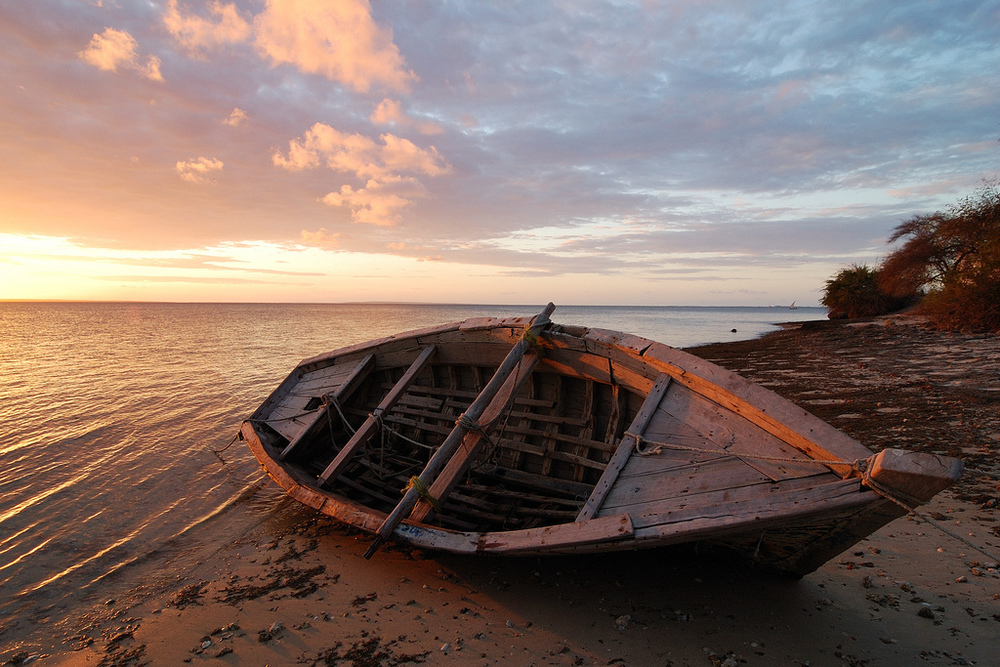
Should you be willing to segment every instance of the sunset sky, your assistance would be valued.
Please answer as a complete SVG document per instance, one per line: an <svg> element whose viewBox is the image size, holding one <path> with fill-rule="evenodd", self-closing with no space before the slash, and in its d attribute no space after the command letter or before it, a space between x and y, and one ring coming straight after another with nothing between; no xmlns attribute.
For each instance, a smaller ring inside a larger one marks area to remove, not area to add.
<svg viewBox="0 0 1000 667"><path fill-rule="evenodd" d="M339 302L359 301L691 305L817 304L824 281L844 265L878 262L892 228L910 216L942 209L1000 173L1000 1L856 1L472 2L328 0L0 0L0 299Z"/></svg>

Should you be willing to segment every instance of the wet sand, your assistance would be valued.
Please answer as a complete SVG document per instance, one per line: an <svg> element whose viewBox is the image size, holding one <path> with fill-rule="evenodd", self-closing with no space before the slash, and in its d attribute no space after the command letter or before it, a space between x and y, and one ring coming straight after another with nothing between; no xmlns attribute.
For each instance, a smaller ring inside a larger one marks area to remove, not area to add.
<svg viewBox="0 0 1000 667"><path fill-rule="evenodd" d="M292 665L512 664L517 665L798 665L997 664L1000 630L1000 581L996 561L913 517L901 518L800 581L790 581L704 559L687 549L569 558L508 560L437 555L400 547L385 548L369 562L361 557L369 540L286 499L265 518L246 516L237 506L203 529L192 543L159 553L121 575L109 598L81 600L79 616L49 628L44 621L0 635L0 662L57 665L201 664ZM993 477L971 474L953 491L945 492L922 510L945 527L996 555L1000 550L1000 492L996 482L1000 425L1000 338L930 333L908 318L865 323L798 325L759 340L698 348L694 351L788 397L875 449L891 446L953 454ZM47 636L47 640L16 640L17 633Z"/></svg>

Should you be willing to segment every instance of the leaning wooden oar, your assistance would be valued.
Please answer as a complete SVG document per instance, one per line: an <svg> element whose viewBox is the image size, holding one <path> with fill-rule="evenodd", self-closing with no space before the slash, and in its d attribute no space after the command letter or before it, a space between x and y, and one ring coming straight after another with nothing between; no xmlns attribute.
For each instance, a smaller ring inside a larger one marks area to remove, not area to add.
<svg viewBox="0 0 1000 667"><path fill-rule="evenodd" d="M410 514L420 497L422 491L428 489L458 449L469 430L474 430L479 419L503 386L507 379L519 364L526 351L532 347L537 337L550 323L549 317L555 310L554 304L549 303L541 313L534 318L522 337L514 346L486 386L456 423L455 427L431 458L422 472L410 482L402 499L377 530L375 538L363 557L370 559L403 519Z"/></svg>

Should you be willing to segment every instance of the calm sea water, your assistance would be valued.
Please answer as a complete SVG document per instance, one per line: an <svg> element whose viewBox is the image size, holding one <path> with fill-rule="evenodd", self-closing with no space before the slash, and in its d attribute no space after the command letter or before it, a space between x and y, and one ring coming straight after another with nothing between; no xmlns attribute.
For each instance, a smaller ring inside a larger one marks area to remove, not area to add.
<svg viewBox="0 0 1000 667"><path fill-rule="evenodd" d="M542 307L361 305L71 303L0 303L0 645L33 624L57 622L72 612L75 604L104 594L120 571L187 538L206 522L273 512L281 497L275 485L263 484L261 470L241 442L217 455L236 433L240 423L301 359L342 346L406 330L483 315L532 315ZM552 320L630 332L679 347L756 337L772 329L775 322L825 318L825 308L559 307Z"/></svg>

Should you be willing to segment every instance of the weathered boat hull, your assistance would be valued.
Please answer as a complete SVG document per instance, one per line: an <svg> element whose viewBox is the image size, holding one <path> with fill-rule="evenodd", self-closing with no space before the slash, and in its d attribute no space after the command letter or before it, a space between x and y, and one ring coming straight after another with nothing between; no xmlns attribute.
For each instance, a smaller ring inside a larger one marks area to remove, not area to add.
<svg viewBox="0 0 1000 667"><path fill-rule="evenodd" d="M460 553L530 555L599 552L698 542L740 552L759 565L801 576L958 479L962 467L958 460L891 450L876 457L861 444L775 394L699 358L646 339L610 331L548 324L547 311L538 320L478 318L349 347L303 361L242 426L241 434L268 474L296 500L364 531L427 548Z"/></svg>

